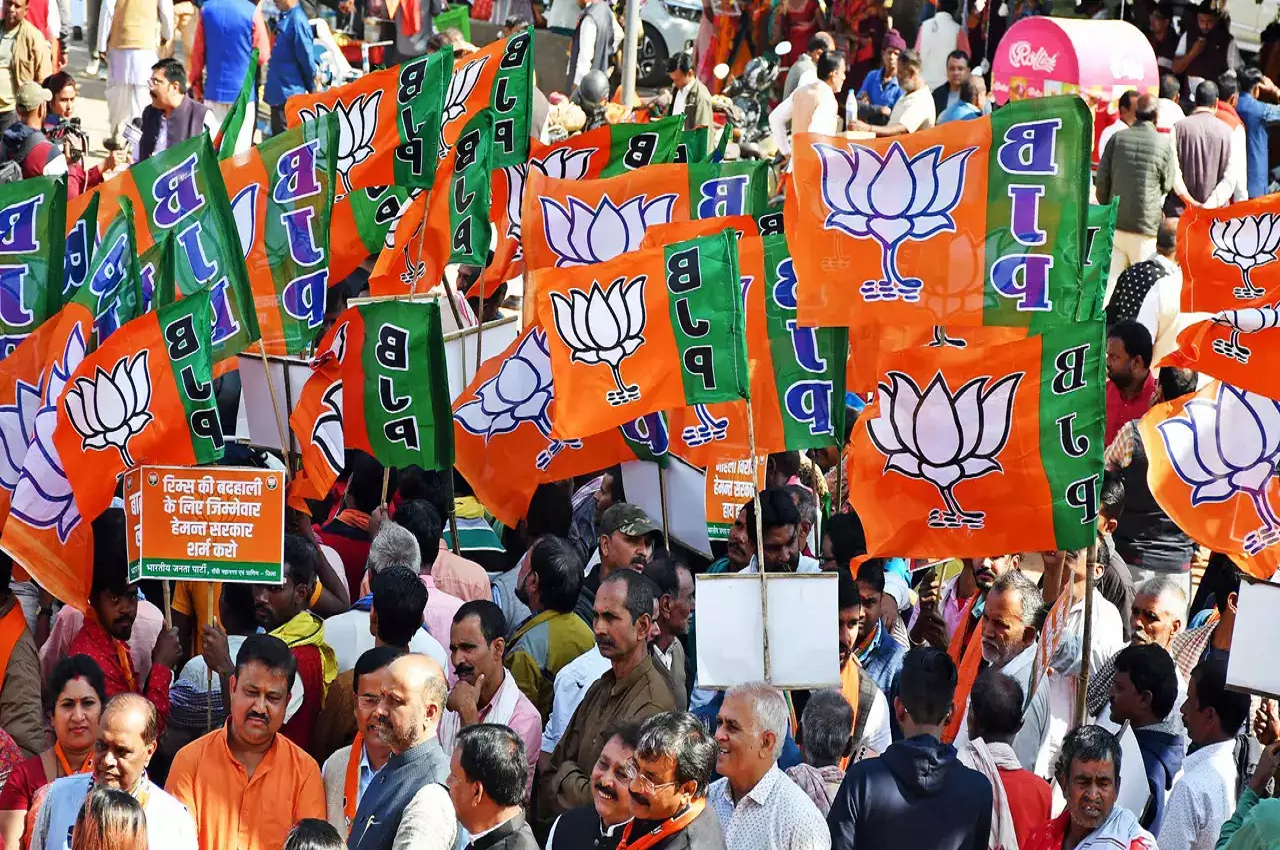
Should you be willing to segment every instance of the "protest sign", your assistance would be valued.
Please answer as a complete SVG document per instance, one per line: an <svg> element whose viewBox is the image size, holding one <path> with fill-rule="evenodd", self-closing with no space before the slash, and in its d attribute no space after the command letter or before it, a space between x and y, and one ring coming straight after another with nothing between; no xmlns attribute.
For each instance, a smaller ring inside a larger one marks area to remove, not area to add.
<svg viewBox="0 0 1280 850"><path fill-rule="evenodd" d="M727 540L730 530L743 506L751 499L757 489L757 482L753 480L750 458L741 460L729 460L717 463L706 470L706 516L707 534L711 540L720 541ZM757 465L759 488L763 490L763 476L766 458L761 458Z"/></svg>
<svg viewBox="0 0 1280 850"><path fill-rule="evenodd" d="M128 558L131 583L143 579L174 579L279 584L283 582L284 472L249 468L145 466L129 470L125 476L125 500L128 529Z"/></svg>
<svg viewBox="0 0 1280 850"><path fill-rule="evenodd" d="M1045 623L1038 638L1031 689L1026 698L1027 705L1043 679L1066 633L1068 614L1074 602L1073 595L1074 586L1069 583L1065 590L1061 592L1046 618Z"/></svg>

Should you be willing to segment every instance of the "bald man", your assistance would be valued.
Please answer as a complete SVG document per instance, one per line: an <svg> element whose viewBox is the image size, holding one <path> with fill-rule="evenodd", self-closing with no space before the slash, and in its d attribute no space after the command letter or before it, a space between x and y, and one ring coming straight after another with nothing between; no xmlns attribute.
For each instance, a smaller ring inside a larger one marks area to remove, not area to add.
<svg viewBox="0 0 1280 850"><path fill-rule="evenodd" d="M101 716L93 754L93 772L64 777L55 781L40 804L31 838L31 850L70 850L72 829L85 799L95 785L126 791L142 804L147 819L150 850L197 850L196 828L192 817L181 802L150 782L145 771L156 749L158 718L155 706L140 694L130 692L118 695L109 701Z"/></svg>
<svg viewBox="0 0 1280 850"><path fill-rule="evenodd" d="M423 654L407 654L388 666L373 717L382 743L390 748L391 755L360 801L348 839L348 850L450 850L459 835L455 813L446 786L451 763L437 741L436 734L447 694L446 675L438 663Z"/></svg>

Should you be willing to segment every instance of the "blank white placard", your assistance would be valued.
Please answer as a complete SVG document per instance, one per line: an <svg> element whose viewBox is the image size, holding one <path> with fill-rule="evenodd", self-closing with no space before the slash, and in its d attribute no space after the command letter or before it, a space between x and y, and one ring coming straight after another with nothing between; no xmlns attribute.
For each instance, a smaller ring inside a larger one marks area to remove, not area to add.
<svg viewBox="0 0 1280 850"><path fill-rule="evenodd" d="M767 622L769 645L771 683L780 688L809 689L839 685L838 575L834 573L795 575L770 575L766 582L768 597ZM698 605L700 620L702 602L699 598Z"/></svg>
<svg viewBox="0 0 1280 850"><path fill-rule="evenodd" d="M273 397L267 383L267 372L261 356L240 355L238 359L242 391L240 406L247 424L247 436L237 428L237 436L246 436L250 445L281 449L279 425L273 405ZM274 399L279 405L279 412L287 431L291 451L298 451L297 439L288 428L288 419L298 402L302 389L312 372L310 365L303 358L271 356L267 358L275 391ZM289 386L284 386L287 365Z"/></svg>
<svg viewBox="0 0 1280 850"><path fill-rule="evenodd" d="M671 538L708 558L712 557L706 523L706 484L704 472L673 455L668 455L669 463L661 478L665 483L667 499L667 517L670 527L667 531ZM622 464L623 486L628 502L642 507L658 526L662 526L662 510L658 464L646 461L634 461Z"/></svg>
<svg viewBox="0 0 1280 850"><path fill-rule="evenodd" d="M1235 689L1275 697L1280 696L1280 665L1275 664L1275 647L1280 644L1280 617L1275 616L1280 607L1280 585L1253 579L1246 575L1240 586L1237 611L1228 663L1227 684Z"/></svg>
<svg viewBox="0 0 1280 850"><path fill-rule="evenodd" d="M699 575L695 580L697 611L697 666L699 687L722 689L744 682L764 680L763 639L760 582L757 576L719 575Z"/></svg>

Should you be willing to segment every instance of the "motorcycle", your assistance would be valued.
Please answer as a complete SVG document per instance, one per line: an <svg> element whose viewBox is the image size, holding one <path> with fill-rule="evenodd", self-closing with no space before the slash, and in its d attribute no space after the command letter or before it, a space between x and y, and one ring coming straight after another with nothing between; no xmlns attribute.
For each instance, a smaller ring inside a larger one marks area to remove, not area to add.
<svg viewBox="0 0 1280 850"><path fill-rule="evenodd" d="M727 117L739 130L738 144L743 159L764 159L761 143L769 136L769 119L775 87L780 74L780 59L791 52L791 44L785 40L779 42L772 51L750 59L739 77L731 77L729 65L720 62L713 70L714 77L727 82L721 94L732 104L726 111Z"/></svg>

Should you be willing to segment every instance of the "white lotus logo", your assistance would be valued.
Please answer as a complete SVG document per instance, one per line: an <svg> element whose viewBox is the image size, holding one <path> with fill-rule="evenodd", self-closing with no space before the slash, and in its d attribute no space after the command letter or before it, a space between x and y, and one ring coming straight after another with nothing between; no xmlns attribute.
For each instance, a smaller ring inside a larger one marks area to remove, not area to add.
<svg viewBox="0 0 1280 850"><path fill-rule="evenodd" d="M535 330L526 337L511 356L504 360L497 374L476 389L474 400L459 407L453 416L462 428L472 434L484 437L487 444L493 436L514 432L524 422L532 424L549 442L548 448L538 453L535 463L539 470L545 470L559 453L568 448L577 449L583 447L580 440L557 440L551 438L550 406L554 399L550 360L544 330Z"/></svg>
<svg viewBox="0 0 1280 850"><path fill-rule="evenodd" d="M443 159L448 154L450 147L445 141L443 128L466 114L466 103L479 81L483 70L490 57L484 56L454 71L444 101L441 125L442 130L439 143L439 158Z"/></svg>
<svg viewBox="0 0 1280 850"><path fill-rule="evenodd" d="M617 406L640 398L639 386L625 384L620 373L621 361L636 351L644 341L643 334L646 321L644 290L647 276L640 275L628 281L625 277L616 278L606 292L594 281L589 293L572 288L567 295L550 292L556 329L561 339L572 351L572 360L589 364L605 363L610 367L617 389L606 392L606 400L610 405Z"/></svg>
<svg viewBox="0 0 1280 850"><path fill-rule="evenodd" d="M334 474L339 474L345 466L345 447L343 431L343 382L338 380L325 390L321 400L325 411L315 420L311 435L311 441L320 451Z"/></svg>
<svg viewBox="0 0 1280 850"><path fill-rule="evenodd" d="M351 191L350 172L374 153L373 142L378 122L378 108L383 91L360 94L345 106L340 99L333 107L317 103L313 107L300 109L299 115L302 120L315 120L331 112L338 116L339 136L337 150L336 169L343 182L344 194Z"/></svg>
<svg viewBox="0 0 1280 850"><path fill-rule="evenodd" d="M518 241L521 235L522 209L528 169L533 168L550 178L577 180L584 179L589 171L592 156L598 151L595 147L579 150L560 148L552 151L544 158L531 158L527 163L504 168L508 186L507 212L509 224L507 230L508 238Z"/></svg>
<svg viewBox="0 0 1280 850"><path fill-rule="evenodd" d="M967 161L976 148L966 148L942 160L943 146L933 146L908 159L901 145L894 142L882 159L874 150L855 145L848 149L824 144L814 144L822 165L821 187L824 201L830 211L823 225L828 229L840 230L856 238L872 237L882 246L882 278L864 281L859 290L865 301L894 300L919 301L922 282L919 278L904 278L897 267L897 251L905 240L923 241L941 232L955 232L956 226L951 214L960 199L964 185Z"/></svg>
<svg viewBox="0 0 1280 850"><path fill-rule="evenodd" d="M1009 374L993 382L986 376L967 381L956 394L951 392L941 372L936 374L922 394L910 376L894 370L887 375L892 384L879 383L880 408L878 417L868 424L868 433L875 447L886 456L885 471L893 470L909 478L927 480L939 489L945 508L930 510L928 525L932 528L983 528L986 512L962 510L954 494L954 487L963 480L975 479L1003 469L997 458L1009 439L1015 393L1024 373Z"/></svg>
<svg viewBox="0 0 1280 850"><path fill-rule="evenodd" d="M1214 340L1211 347L1214 352L1243 364L1248 365L1252 350L1240 342L1240 335L1257 333L1263 330L1280 328L1280 305L1240 309L1220 312L1212 317L1213 322L1230 328L1230 340Z"/></svg>
<svg viewBox="0 0 1280 850"><path fill-rule="evenodd" d="M93 380L85 377L77 378L73 387L66 391L64 405L73 426L82 438L82 448L102 450L110 446L117 449L125 466L130 467L136 465L127 448L128 441L142 432L153 417L148 410L151 397L151 387L148 366L149 351L143 350L131 359L122 357L109 373L97 366Z"/></svg>
<svg viewBox="0 0 1280 850"><path fill-rule="evenodd" d="M33 386L18 379L15 385L15 404L0 407L0 486L9 491L16 487L34 431L36 418L41 402L41 390L39 385Z"/></svg>
<svg viewBox="0 0 1280 850"><path fill-rule="evenodd" d="M1267 491L1280 461L1280 402L1222 383L1214 400L1196 399L1187 402L1181 414L1159 423L1157 427L1175 472L1182 481L1192 486L1190 500L1193 507L1208 503L1221 503L1242 494L1251 500L1262 523L1260 528L1247 534L1243 542L1245 551L1252 556L1280 541L1280 518L1268 500Z"/></svg>
<svg viewBox="0 0 1280 850"><path fill-rule="evenodd" d="M247 260L256 237L257 223L256 206L260 188L260 184L252 183L240 190L231 202L232 213L244 259Z"/></svg>
<svg viewBox="0 0 1280 850"><path fill-rule="evenodd" d="M681 433L682 439L689 448L697 447L711 442L726 439L730 422L728 418L722 418L714 416L706 404L697 404L692 407L698 424L684 427Z"/></svg>
<svg viewBox="0 0 1280 850"><path fill-rule="evenodd" d="M648 227L671 223L676 194L664 194L648 202L645 195L638 195L617 206L606 194L595 208L573 197L567 198L567 209L552 199L540 198L544 219L544 228L547 244L558 256L556 267L598 264L638 249Z"/></svg>
<svg viewBox="0 0 1280 850"><path fill-rule="evenodd" d="M1251 272L1259 266L1275 261L1280 243L1280 217L1272 213L1215 221L1210 228L1210 239L1214 247L1213 256L1225 263L1234 265L1240 269L1244 285L1233 289L1233 295L1239 299L1251 299L1263 296L1266 290L1253 285L1250 278Z"/></svg>

